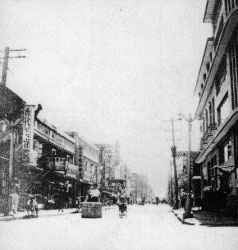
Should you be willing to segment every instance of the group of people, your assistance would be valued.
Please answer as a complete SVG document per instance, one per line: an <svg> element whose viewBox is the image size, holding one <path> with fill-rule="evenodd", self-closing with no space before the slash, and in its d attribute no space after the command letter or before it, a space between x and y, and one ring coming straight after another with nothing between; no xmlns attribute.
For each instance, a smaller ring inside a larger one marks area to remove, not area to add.
<svg viewBox="0 0 238 250"><path fill-rule="evenodd" d="M86 197L85 202L100 202L101 198L101 194L95 183L88 191ZM119 204L118 202L119 211L119 215L121 218L127 213L127 209L126 200L124 197L121 197Z"/></svg>
<svg viewBox="0 0 238 250"><path fill-rule="evenodd" d="M30 198L27 202L26 208L27 214L28 216L32 216L34 215L38 216L38 204L35 196L30 196ZM18 212L19 196L17 192L13 192L15 193L11 194L11 210L13 214L16 214Z"/></svg>

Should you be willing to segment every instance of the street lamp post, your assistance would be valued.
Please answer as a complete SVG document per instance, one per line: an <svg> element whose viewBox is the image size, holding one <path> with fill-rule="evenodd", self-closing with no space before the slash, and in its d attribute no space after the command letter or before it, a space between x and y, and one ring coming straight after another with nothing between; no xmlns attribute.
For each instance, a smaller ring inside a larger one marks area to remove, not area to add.
<svg viewBox="0 0 238 250"><path fill-rule="evenodd" d="M183 217L184 219L188 218L192 218L193 216L191 212L191 206L192 208L191 199L191 139L192 123L195 119L196 118L192 118L191 113L188 118L184 116L184 115L180 113L179 116L181 120L181 117L186 121L188 122L188 156L187 173L187 189L188 187L187 194L185 208L185 214L184 212Z"/></svg>

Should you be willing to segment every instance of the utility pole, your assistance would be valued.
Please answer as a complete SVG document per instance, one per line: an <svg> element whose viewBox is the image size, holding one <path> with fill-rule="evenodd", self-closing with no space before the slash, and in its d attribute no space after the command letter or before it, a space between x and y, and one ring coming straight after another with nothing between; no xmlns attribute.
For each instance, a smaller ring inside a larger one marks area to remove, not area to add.
<svg viewBox="0 0 238 250"><path fill-rule="evenodd" d="M10 48L8 47L6 47L4 53L4 57L0 57L0 59L4 59L3 63L2 74L2 83L5 87L6 85L7 75L8 67L8 63L10 57L10 59L13 58L25 58L25 56L18 55L16 56L9 56L10 52L19 52L26 51L26 49L16 49L10 50Z"/></svg>
<svg viewBox="0 0 238 250"><path fill-rule="evenodd" d="M167 121L171 121L172 133L172 144L173 142L171 149L173 161L174 171L174 181L175 197L175 201L173 207L173 209L177 209L179 208L178 191L178 183L177 174L176 157L176 153L175 138L174 121L176 121L172 118L170 118L172 119Z"/></svg>
<svg viewBox="0 0 238 250"><path fill-rule="evenodd" d="M5 87L6 85L7 73L8 67L9 51L10 50L9 47L6 47L5 50L5 54L3 63L2 74L2 83Z"/></svg>
<svg viewBox="0 0 238 250"><path fill-rule="evenodd" d="M174 121L172 117L171 121L172 129L172 137L173 145L171 149L172 153L174 169L175 186L175 203L173 207L174 209L178 209L179 208L178 195L178 183L177 174L176 157L176 150L174 134Z"/></svg>

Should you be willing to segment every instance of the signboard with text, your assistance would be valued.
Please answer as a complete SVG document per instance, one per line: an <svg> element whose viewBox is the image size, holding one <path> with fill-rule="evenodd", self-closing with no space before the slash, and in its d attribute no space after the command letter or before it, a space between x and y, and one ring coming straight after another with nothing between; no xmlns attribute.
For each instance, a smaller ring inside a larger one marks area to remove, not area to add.
<svg viewBox="0 0 238 250"><path fill-rule="evenodd" d="M79 170L78 166L74 165L70 163L69 163L67 167L66 177L67 176L71 176L69 177L77 178L78 173L79 175Z"/></svg>
<svg viewBox="0 0 238 250"><path fill-rule="evenodd" d="M30 159L33 157L31 157L33 149L33 145L34 127L34 106L32 105L26 105L24 108L23 128L23 157L24 161L29 162L30 162L34 159Z"/></svg>

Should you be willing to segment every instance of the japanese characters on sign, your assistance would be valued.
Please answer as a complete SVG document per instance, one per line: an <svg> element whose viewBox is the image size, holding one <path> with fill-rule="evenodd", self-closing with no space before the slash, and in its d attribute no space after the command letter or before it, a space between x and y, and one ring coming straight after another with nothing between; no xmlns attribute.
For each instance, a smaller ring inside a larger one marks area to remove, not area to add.
<svg viewBox="0 0 238 250"><path fill-rule="evenodd" d="M33 111L34 106L32 105L27 105L24 107L24 111L23 130L23 157L24 157L26 161L30 162L31 160L31 154L33 149L33 145L34 121L34 109Z"/></svg>

